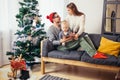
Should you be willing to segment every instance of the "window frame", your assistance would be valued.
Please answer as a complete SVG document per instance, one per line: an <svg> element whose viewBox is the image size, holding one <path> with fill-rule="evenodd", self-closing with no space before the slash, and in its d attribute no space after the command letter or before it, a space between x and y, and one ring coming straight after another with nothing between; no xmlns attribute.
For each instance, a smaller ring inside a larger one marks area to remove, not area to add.
<svg viewBox="0 0 120 80"><path fill-rule="evenodd" d="M105 34L116 35L120 35L120 32L116 32L116 23L117 25L116 20L120 20L120 19L119 17L118 19L116 14L114 18L110 17L106 17L106 15L107 5L114 4L115 4L115 12L117 13L118 4L120 7L120 0L116 0L112 1L108 0L104 0L103 8L103 12L102 25L102 31L101 29L102 32L100 33ZM113 29L112 30L114 31L109 31L111 32L107 31L106 31L105 27L106 29L106 23L107 25L106 20L106 19L110 20L113 19L114 20Z"/></svg>

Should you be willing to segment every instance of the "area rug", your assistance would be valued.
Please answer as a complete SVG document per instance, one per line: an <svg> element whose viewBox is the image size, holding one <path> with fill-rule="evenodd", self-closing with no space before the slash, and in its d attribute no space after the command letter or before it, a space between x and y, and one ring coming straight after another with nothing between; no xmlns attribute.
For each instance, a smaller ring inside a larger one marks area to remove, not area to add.
<svg viewBox="0 0 120 80"><path fill-rule="evenodd" d="M39 79L40 80L70 80L68 79L67 79L55 76L50 75L46 75Z"/></svg>

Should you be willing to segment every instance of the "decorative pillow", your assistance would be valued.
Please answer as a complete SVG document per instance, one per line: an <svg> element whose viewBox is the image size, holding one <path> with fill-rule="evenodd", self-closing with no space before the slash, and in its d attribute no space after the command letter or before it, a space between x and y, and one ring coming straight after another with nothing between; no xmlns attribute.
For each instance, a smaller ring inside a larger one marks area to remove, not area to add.
<svg viewBox="0 0 120 80"><path fill-rule="evenodd" d="M113 55L117 57L120 51L120 42L116 42L108 39L104 37L102 37L100 43L100 47L99 45L98 51L104 53L111 55Z"/></svg>

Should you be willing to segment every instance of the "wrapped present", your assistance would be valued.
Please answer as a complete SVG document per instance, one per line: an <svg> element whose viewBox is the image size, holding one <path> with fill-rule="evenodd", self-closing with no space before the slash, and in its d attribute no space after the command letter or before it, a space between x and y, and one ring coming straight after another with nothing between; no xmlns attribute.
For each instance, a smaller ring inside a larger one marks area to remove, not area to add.
<svg viewBox="0 0 120 80"><path fill-rule="evenodd" d="M12 60L10 60L11 71L13 72L8 72L8 77L11 77L16 78L17 74L17 70L26 70L26 62L23 58L22 60L22 56L21 54L18 58L14 58L13 56Z"/></svg>
<svg viewBox="0 0 120 80"><path fill-rule="evenodd" d="M26 64L25 60L11 60L10 64L12 68L16 69L16 70L20 69L21 70L26 70Z"/></svg>
<svg viewBox="0 0 120 80"><path fill-rule="evenodd" d="M10 62L11 67L14 69L19 70L17 69L22 70L26 70L26 62L23 58L22 60L22 54L17 58L15 59L14 57Z"/></svg>

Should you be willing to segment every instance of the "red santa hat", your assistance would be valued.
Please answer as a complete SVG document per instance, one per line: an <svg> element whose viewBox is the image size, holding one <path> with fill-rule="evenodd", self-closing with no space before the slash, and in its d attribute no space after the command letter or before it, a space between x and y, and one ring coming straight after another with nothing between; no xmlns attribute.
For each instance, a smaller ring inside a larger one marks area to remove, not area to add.
<svg viewBox="0 0 120 80"><path fill-rule="evenodd" d="M53 22L53 19L56 12L52 12L51 14L46 16L46 18L50 20L50 22L54 23Z"/></svg>

